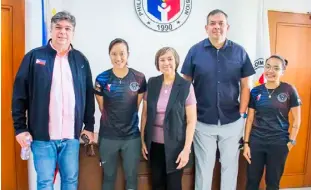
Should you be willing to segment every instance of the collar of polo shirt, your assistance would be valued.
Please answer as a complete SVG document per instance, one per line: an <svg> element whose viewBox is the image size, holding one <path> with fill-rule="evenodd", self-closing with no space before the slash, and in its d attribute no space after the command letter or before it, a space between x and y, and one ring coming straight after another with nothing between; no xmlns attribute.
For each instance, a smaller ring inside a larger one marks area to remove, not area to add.
<svg viewBox="0 0 311 190"><path fill-rule="evenodd" d="M204 40L204 47L214 47L210 41L208 37L207 39ZM227 40L226 38L224 46L220 49L223 49L227 47L233 45L229 42L228 38Z"/></svg>

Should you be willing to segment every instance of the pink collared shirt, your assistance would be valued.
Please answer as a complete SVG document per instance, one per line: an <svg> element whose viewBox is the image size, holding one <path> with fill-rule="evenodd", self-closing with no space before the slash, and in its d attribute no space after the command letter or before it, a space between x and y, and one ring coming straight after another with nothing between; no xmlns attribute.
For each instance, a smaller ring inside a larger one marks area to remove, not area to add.
<svg viewBox="0 0 311 190"><path fill-rule="evenodd" d="M70 49L67 52L63 53L58 52L55 58L51 88L50 94L49 115L49 134L51 140L70 139L74 139L74 132L75 110L75 96L74 91L73 80L71 71L68 59L68 52ZM50 42L51 48L56 49L52 45Z"/></svg>

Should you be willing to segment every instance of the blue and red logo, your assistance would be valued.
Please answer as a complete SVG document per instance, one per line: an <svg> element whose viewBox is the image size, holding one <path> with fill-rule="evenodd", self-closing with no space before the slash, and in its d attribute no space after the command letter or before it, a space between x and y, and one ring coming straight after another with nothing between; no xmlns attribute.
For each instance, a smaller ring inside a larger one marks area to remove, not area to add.
<svg viewBox="0 0 311 190"><path fill-rule="evenodd" d="M148 12L158 19L160 20L158 21L166 22L170 21L172 18L180 12L180 0L147 0L147 8Z"/></svg>
<svg viewBox="0 0 311 190"><path fill-rule="evenodd" d="M137 14L142 22L148 27L156 31L163 32L167 32L172 31L180 27L186 21L190 14L192 6L192 0L135 0L135 7Z"/></svg>

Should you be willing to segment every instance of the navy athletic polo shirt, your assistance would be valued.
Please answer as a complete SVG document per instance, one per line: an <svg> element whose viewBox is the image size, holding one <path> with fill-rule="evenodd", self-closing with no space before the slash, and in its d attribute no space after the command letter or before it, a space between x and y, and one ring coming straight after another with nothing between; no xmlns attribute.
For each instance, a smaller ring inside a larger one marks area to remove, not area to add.
<svg viewBox="0 0 311 190"><path fill-rule="evenodd" d="M249 108L255 109L255 114L250 137L250 142L254 143L269 144L286 144L289 139L289 112L292 107L296 107L301 105L301 101L296 90L292 85L282 82L275 90L271 89L267 89L264 84L253 88L251 92L251 96L249 104ZM269 94L271 94L271 98L269 98Z"/></svg>
<svg viewBox="0 0 311 190"><path fill-rule="evenodd" d="M140 132L138 126L139 121L138 114L138 109L137 104L138 94L146 92L146 80L144 74L141 73L133 69L129 68L129 72L125 77L121 79L114 75L112 69L105 71L97 76L95 83L95 94L103 96L104 102L104 110L101 117L100 123L100 127L99 136L110 139L131 139L140 136Z"/></svg>
<svg viewBox="0 0 311 190"><path fill-rule="evenodd" d="M216 49L211 43L209 39L206 39L192 46L185 59L181 72L186 75L192 77L197 101L197 106L198 120L203 123L217 125L219 120L222 125L234 122L240 118L239 108L240 82L241 78L247 77L253 75L255 72L247 52L239 45L229 40L227 40L222 48Z"/></svg>

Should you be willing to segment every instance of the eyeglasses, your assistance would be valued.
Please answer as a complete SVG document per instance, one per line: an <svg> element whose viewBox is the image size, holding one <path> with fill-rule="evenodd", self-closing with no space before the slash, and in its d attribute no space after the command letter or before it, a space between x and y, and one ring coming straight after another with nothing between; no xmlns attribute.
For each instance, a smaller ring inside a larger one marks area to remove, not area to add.
<svg viewBox="0 0 311 190"><path fill-rule="evenodd" d="M281 68L279 67L271 67L270 65L266 65L264 66L265 70L269 71L271 69L275 72L277 72L281 70Z"/></svg>

